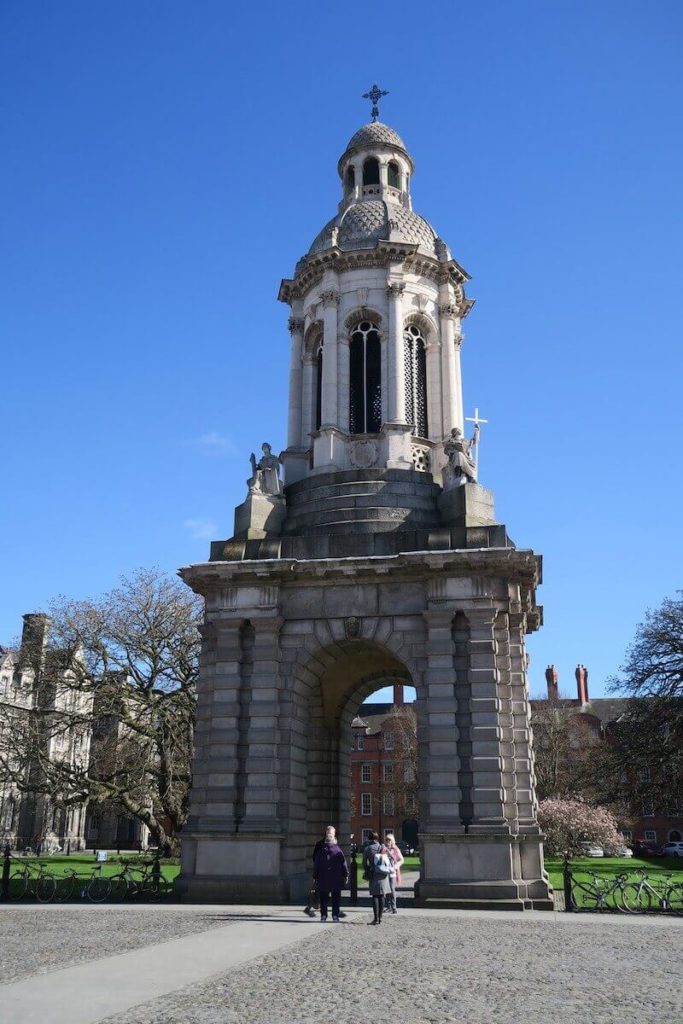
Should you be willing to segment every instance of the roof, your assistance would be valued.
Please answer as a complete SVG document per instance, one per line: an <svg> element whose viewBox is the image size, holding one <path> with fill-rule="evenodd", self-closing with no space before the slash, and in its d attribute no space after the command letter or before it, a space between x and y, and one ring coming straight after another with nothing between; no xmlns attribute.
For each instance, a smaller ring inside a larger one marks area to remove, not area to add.
<svg viewBox="0 0 683 1024"><path fill-rule="evenodd" d="M437 235L431 225L422 217L397 203L388 203L380 199L371 199L351 204L329 221L315 239L309 250L310 256L335 246L345 252L361 249L376 248L380 241L395 241L418 245L418 249L434 258L438 258L436 249Z"/></svg>
<svg viewBox="0 0 683 1024"><path fill-rule="evenodd" d="M389 126L379 121L375 121L362 126L351 138L347 144L344 156L353 150L376 145L389 145L400 149L407 153L406 145L400 135Z"/></svg>

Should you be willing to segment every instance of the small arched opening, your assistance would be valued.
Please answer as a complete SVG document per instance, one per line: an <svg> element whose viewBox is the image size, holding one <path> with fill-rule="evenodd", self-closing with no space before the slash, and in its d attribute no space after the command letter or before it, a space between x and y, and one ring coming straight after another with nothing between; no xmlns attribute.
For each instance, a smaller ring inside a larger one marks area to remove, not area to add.
<svg viewBox="0 0 683 1024"><path fill-rule="evenodd" d="M379 161L373 157L368 157L363 164L363 186L380 184L380 176Z"/></svg>
<svg viewBox="0 0 683 1024"><path fill-rule="evenodd" d="M370 433L378 433L381 427L382 410L381 395L381 347L378 327L373 321L360 321L352 332L350 342L349 432L353 434Z"/></svg>
<svg viewBox="0 0 683 1024"><path fill-rule="evenodd" d="M387 170L387 182L390 187L399 188L400 186L400 169L398 165L395 161L390 161Z"/></svg>
<svg viewBox="0 0 683 1024"><path fill-rule="evenodd" d="M355 187L355 169L352 164L348 166L346 173L345 180L346 188L346 192L349 193L353 191Z"/></svg>
<svg viewBox="0 0 683 1024"><path fill-rule="evenodd" d="M422 328L414 323L409 323L404 329L404 376L406 415L407 422L412 424L416 435L423 438L428 438L428 432L426 357L425 337Z"/></svg>

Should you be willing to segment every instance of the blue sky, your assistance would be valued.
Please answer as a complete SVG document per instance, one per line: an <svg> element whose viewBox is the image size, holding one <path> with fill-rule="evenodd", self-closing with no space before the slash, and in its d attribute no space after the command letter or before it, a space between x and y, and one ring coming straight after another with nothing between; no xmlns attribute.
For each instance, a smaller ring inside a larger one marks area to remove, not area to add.
<svg viewBox="0 0 683 1024"><path fill-rule="evenodd" d="M573 693L573 666L586 663L594 696L617 667L644 611L681 586L681 457L682 82L683 10L679 2L454 2L353 7L317 3L131 2L106 3L5 0L0 13L0 84L2 219L0 234L0 332L3 370L0 643L17 635L22 612L44 607L59 592L76 597L95 595L138 566L176 567L207 557L209 538L231 535L233 507L244 498L249 452L268 439L277 451L285 443L288 351L287 308L276 302L277 287L334 211L339 197L336 161L351 134L370 117L362 95L375 80L388 91L381 118L401 132L416 161L413 200L472 276L463 363L466 404L488 418L481 451L481 481L496 491L497 512L517 544L544 555L545 628L530 639L532 691L541 691L546 663L558 664L561 687Z"/></svg>

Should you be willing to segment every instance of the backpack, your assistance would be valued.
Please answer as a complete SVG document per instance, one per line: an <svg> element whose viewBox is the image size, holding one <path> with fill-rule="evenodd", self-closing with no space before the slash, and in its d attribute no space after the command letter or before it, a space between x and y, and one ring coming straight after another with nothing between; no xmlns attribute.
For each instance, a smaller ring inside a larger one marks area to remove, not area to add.
<svg viewBox="0 0 683 1024"><path fill-rule="evenodd" d="M373 855L373 861L374 873L377 878L382 879L386 878L395 873L395 870L385 849Z"/></svg>

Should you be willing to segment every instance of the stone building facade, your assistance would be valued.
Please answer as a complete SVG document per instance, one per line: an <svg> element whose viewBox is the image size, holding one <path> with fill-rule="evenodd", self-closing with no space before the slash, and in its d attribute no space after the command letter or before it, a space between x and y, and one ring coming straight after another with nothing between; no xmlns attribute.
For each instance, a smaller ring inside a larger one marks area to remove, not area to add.
<svg viewBox="0 0 683 1024"><path fill-rule="evenodd" d="M338 163L342 192L339 208L279 290L291 313L288 442L278 461L266 444L260 461L253 457L247 500L236 509L234 536L211 545L210 561L181 569L181 576L206 601L191 812L185 831L179 890L194 898L277 901L301 899L308 890L310 849L328 821L349 839L351 726L364 699L378 684L405 683L415 687L419 758L419 812L422 862L417 901L472 906L551 907L536 811L524 637L542 621L535 599L541 561L531 550L517 550L495 518L492 493L477 483L471 443L462 436L461 323L473 305L463 291L468 276L430 225L412 209L413 160L398 133L376 121L355 132ZM277 475L279 460L284 465L284 486Z"/></svg>

